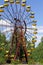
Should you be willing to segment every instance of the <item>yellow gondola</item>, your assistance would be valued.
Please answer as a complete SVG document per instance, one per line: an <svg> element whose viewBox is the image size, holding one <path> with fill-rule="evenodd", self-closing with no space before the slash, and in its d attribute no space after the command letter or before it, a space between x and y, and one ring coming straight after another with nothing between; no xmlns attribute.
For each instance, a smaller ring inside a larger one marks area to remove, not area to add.
<svg viewBox="0 0 43 65"><path fill-rule="evenodd" d="M32 43L31 46L33 47L35 44Z"/></svg>
<svg viewBox="0 0 43 65"><path fill-rule="evenodd" d="M36 14L34 12L30 12L31 16L32 15Z"/></svg>
<svg viewBox="0 0 43 65"><path fill-rule="evenodd" d="M19 4L20 2L20 0L16 0L16 4Z"/></svg>
<svg viewBox="0 0 43 65"><path fill-rule="evenodd" d="M22 4L23 7L27 5L23 3Z"/></svg>
<svg viewBox="0 0 43 65"><path fill-rule="evenodd" d="M37 28L34 28L35 31L37 31Z"/></svg>
<svg viewBox="0 0 43 65"><path fill-rule="evenodd" d="M14 55L9 56L12 58L14 58Z"/></svg>
<svg viewBox="0 0 43 65"><path fill-rule="evenodd" d="M31 15L30 18L34 18L34 15Z"/></svg>
<svg viewBox="0 0 43 65"><path fill-rule="evenodd" d="M38 41L36 40L32 40L33 43Z"/></svg>
<svg viewBox="0 0 43 65"><path fill-rule="evenodd" d="M5 55L6 59L8 56L9 55Z"/></svg>
<svg viewBox="0 0 43 65"><path fill-rule="evenodd" d="M31 46L31 50L34 50L33 46L32 48Z"/></svg>
<svg viewBox="0 0 43 65"><path fill-rule="evenodd" d="M36 26L36 24L32 24L32 26Z"/></svg>
<svg viewBox="0 0 43 65"><path fill-rule="evenodd" d="M33 32L33 34L37 34L37 32Z"/></svg>
<svg viewBox="0 0 43 65"><path fill-rule="evenodd" d="M9 53L9 51L6 51L6 53Z"/></svg>
<svg viewBox="0 0 43 65"><path fill-rule="evenodd" d="M8 4L4 4L4 7L8 7L10 5Z"/></svg>
<svg viewBox="0 0 43 65"><path fill-rule="evenodd" d="M0 12L4 12L4 10L2 9L0 9Z"/></svg>
<svg viewBox="0 0 43 65"><path fill-rule="evenodd" d="M29 56L32 54L28 53L28 57Z"/></svg>
<svg viewBox="0 0 43 65"><path fill-rule="evenodd" d="M33 20L33 22L38 22L35 20Z"/></svg>
<svg viewBox="0 0 43 65"><path fill-rule="evenodd" d="M26 11L29 12L30 12L30 8L32 8L30 6L26 6Z"/></svg>
<svg viewBox="0 0 43 65"><path fill-rule="evenodd" d="M37 37L36 36L32 36L32 38L36 39Z"/></svg>
<svg viewBox="0 0 43 65"><path fill-rule="evenodd" d="M9 1L12 5L14 2L14 0L9 0Z"/></svg>
<svg viewBox="0 0 43 65"><path fill-rule="evenodd" d="M27 12L30 12L30 9L26 9Z"/></svg>
<svg viewBox="0 0 43 65"><path fill-rule="evenodd" d="M4 8L4 5L1 5L0 8Z"/></svg>
<svg viewBox="0 0 43 65"><path fill-rule="evenodd" d="M26 6L26 8L31 8L31 6Z"/></svg>
<svg viewBox="0 0 43 65"><path fill-rule="evenodd" d="M22 4L21 4L23 7L26 6L26 0L22 0Z"/></svg>
<svg viewBox="0 0 43 65"><path fill-rule="evenodd" d="M2 46L0 49L1 50L3 50Z"/></svg>
<svg viewBox="0 0 43 65"><path fill-rule="evenodd" d="M26 3L26 0L22 0L22 3Z"/></svg>
<svg viewBox="0 0 43 65"><path fill-rule="evenodd" d="M26 51L29 53L32 51L30 50Z"/></svg>
<svg viewBox="0 0 43 65"><path fill-rule="evenodd" d="M4 0L4 2L9 2L9 0Z"/></svg>

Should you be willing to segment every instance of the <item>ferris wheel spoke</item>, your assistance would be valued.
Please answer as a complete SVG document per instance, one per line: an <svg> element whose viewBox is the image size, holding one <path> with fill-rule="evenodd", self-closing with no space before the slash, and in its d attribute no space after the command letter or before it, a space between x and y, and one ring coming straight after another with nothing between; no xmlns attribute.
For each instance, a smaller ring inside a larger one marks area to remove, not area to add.
<svg viewBox="0 0 43 65"><path fill-rule="evenodd" d="M34 23L30 18L26 18L28 19L24 19L28 21L26 24L27 25L32 25L30 24ZM30 20L30 21L29 22L29 20Z"/></svg>
<svg viewBox="0 0 43 65"><path fill-rule="evenodd" d="M34 22L29 22L25 25L28 25L29 23L29 25L33 23Z"/></svg>
<svg viewBox="0 0 43 65"><path fill-rule="evenodd" d="M18 17L18 12L17 3L16 5L16 13Z"/></svg>
<svg viewBox="0 0 43 65"><path fill-rule="evenodd" d="M33 30L33 28L25 28L28 30ZM24 27L23 29L25 29Z"/></svg>
<svg viewBox="0 0 43 65"><path fill-rule="evenodd" d="M20 18L21 19L25 14L24 15L25 11L25 7L24 6L24 10Z"/></svg>
<svg viewBox="0 0 43 65"><path fill-rule="evenodd" d="M5 8L8 13L9 13L13 20L13 17L11 13L8 8L7 6L6 8Z"/></svg>
<svg viewBox="0 0 43 65"><path fill-rule="evenodd" d="M4 14L10 21L9 15L8 17L7 13L4 12Z"/></svg>
<svg viewBox="0 0 43 65"><path fill-rule="evenodd" d="M10 18L9 19L7 15L7 17L4 15L2 15L2 17L8 20L12 23L13 23ZM6 22L7 22L7 21L6 20Z"/></svg>
<svg viewBox="0 0 43 65"><path fill-rule="evenodd" d="M18 10L17 5L15 0L15 4L16 12L16 17L17 19Z"/></svg>
<svg viewBox="0 0 43 65"><path fill-rule="evenodd" d="M23 12L21 16L21 19L25 14L26 9L25 11L26 7L22 7L24 8ZM26 1L25 4L26 6Z"/></svg>
<svg viewBox="0 0 43 65"><path fill-rule="evenodd" d="M30 35L34 36L34 34L28 31L27 32L29 32ZM29 33L27 33L27 34L28 34Z"/></svg>
<svg viewBox="0 0 43 65"><path fill-rule="evenodd" d="M26 14L24 20L27 19L28 16L29 18L30 14L30 12L27 16Z"/></svg>
<svg viewBox="0 0 43 65"><path fill-rule="evenodd" d="M27 37L30 39L31 39L31 35L30 35L26 33Z"/></svg>
<svg viewBox="0 0 43 65"><path fill-rule="evenodd" d="M26 26L27 24L28 22L29 24L30 20L29 22L30 18L25 19L26 23L27 21Z"/></svg>
<svg viewBox="0 0 43 65"><path fill-rule="evenodd" d="M25 15L24 13L25 17L24 19L23 16L20 15L22 20L24 20L29 19L27 17L31 14Z"/></svg>
<svg viewBox="0 0 43 65"><path fill-rule="evenodd" d="M31 38L33 36L30 35L26 32L27 35Z"/></svg>
<svg viewBox="0 0 43 65"><path fill-rule="evenodd" d="M21 0L20 1L20 9L18 13L18 18L19 20L19 16L21 15Z"/></svg>
<svg viewBox="0 0 43 65"><path fill-rule="evenodd" d="M5 20L5 22L11 25L12 24L13 26L13 23L9 22L8 21L2 18L4 20Z"/></svg>
<svg viewBox="0 0 43 65"><path fill-rule="evenodd" d="M2 31L2 33L6 34L7 33L15 31L13 30L4 30L6 31Z"/></svg>
<svg viewBox="0 0 43 65"><path fill-rule="evenodd" d="M7 37L7 40L10 36L10 33L7 33L6 39Z"/></svg>
<svg viewBox="0 0 43 65"><path fill-rule="evenodd" d="M15 27L11 25L8 25L0 24L0 28L1 26L6 27L6 26L9 27Z"/></svg>
<svg viewBox="0 0 43 65"><path fill-rule="evenodd" d="M27 37L27 41L31 40L31 38L29 37Z"/></svg>
<svg viewBox="0 0 43 65"><path fill-rule="evenodd" d="M6 8L8 11L9 12L10 16L9 17L5 12L6 15L11 22L12 23L14 23L14 18L10 12L8 8ZM12 17L12 21L11 18L9 18L11 16ZM14 14L14 13L13 12L13 14Z"/></svg>
<svg viewBox="0 0 43 65"><path fill-rule="evenodd" d="M33 28L28 28L28 27L25 29L29 30L33 30Z"/></svg>
<svg viewBox="0 0 43 65"><path fill-rule="evenodd" d="M13 16L15 15L16 17L16 13L14 11L13 6L14 5L10 4L12 10Z"/></svg>
<svg viewBox="0 0 43 65"><path fill-rule="evenodd" d="M28 33L32 34L32 32L28 31L26 32L28 32L27 35Z"/></svg>
<svg viewBox="0 0 43 65"><path fill-rule="evenodd" d="M25 14L25 8L27 7L24 7L24 12L23 10L22 16L26 15Z"/></svg>

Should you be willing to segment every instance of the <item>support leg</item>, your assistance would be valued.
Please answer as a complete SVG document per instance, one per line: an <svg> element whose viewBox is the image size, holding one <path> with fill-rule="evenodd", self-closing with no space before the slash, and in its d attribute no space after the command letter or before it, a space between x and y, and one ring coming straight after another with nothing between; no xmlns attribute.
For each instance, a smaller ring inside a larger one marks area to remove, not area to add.
<svg viewBox="0 0 43 65"><path fill-rule="evenodd" d="M17 57L20 56L20 43L17 43L16 52L16 56L15 54L14 59L15 61Z"/></svg>
<svg viewBox="0 0 43 65"><path fill-rule="evenodd" d="M26 61L28 64L28 56L27 51L25 46L23 46L23 48L25 55Z"/></svg>

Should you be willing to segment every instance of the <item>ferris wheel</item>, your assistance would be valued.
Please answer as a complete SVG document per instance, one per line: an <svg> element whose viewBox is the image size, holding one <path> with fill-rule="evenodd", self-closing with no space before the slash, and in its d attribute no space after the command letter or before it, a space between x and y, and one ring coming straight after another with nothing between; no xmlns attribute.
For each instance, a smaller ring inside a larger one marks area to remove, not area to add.
<svg viewBox="0 0 43 65"><path fill-rule="evenodd" d="M1 33L3 33L4 35L6 35L6 39L10 39L12 40L11 43L14 43L14 42L12 42L12 41L14 41L14 39L16 37L17 39L19 34L21 34L20 32L21 32L22 29L22 32L23 32L24 39L26 37L26 38L29 41L30 39L33 44L31 44L31 49L33 49L34 43L36 42L36 39L37 37L36 37L36 34L37 34L37 29L36 26L37 24L36 25L37 21L35 20L35 13L31 10L31 6L30 5L27 5L27 3L26 0L4 0L4 4L3 5L0 5L0 17L2 19L0 23L0 31L1 31ZM17 33L17 37L16 34L13 33ZM15 37L14 36L15 36ZM20 39L19 40L20 40ZM27 45L28 46L28 45Z"/></svg>

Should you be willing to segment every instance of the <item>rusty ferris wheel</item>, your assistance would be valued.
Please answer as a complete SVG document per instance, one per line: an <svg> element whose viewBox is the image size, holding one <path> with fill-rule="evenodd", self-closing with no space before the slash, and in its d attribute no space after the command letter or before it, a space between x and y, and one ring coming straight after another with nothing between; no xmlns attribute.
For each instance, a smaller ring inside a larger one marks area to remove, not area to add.
<svg viewBox="0 0 43 65"><path fill-rule="evenodd" d="M9 51L5 51L8 52L8 57L10 59L10 56L12 52L12 49L13 49L14 45L16 43L16 52L15 52L14 61L16 58L20 56L20 46L22 46L24 51L25 57L26 58L26 62L28 62L28 53L27 53L27 49L26 49L26 40L25 40L25 37L27 38L27 40L31 40L31 42L33 42L31 45L31 49L33 49L33 46L34 46L34 42L36 42L36 38L37 38L36 35L37 34L36 22L38 22L35 20L34 14L36 14L31 10L31 6L30 5L27 5L26 0L4 0L4 4L3 5L0 5L0 18L2 18L4 21L6 21L6 25L2 23L2 24L0 24L1 30L3 28L7 29L1 33L6 34L7 33L8 34L9 33L9 35L6 38L11 38L11 45L10 45L10 48ZM35 38L32 40L32 38ZM14 43L14 42L16 42ZM10 32L10 33L9 32ZM30 51L30 50L29 51Z"/></svg>

